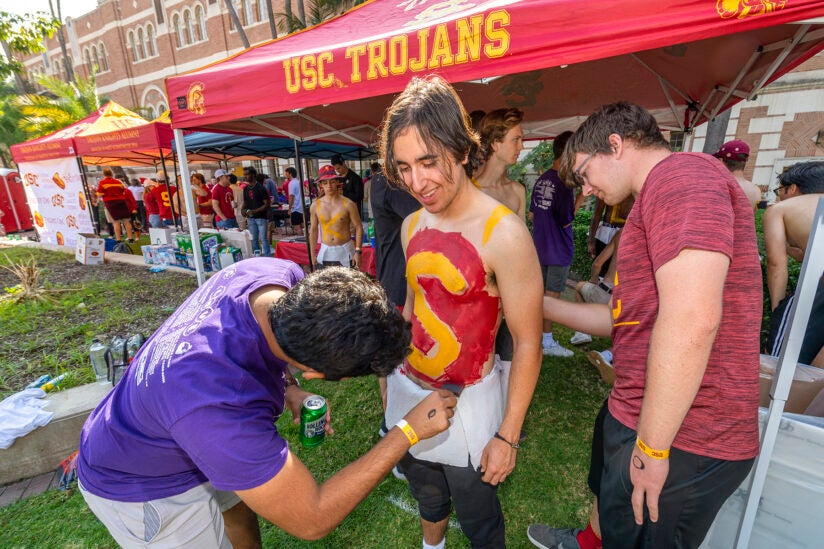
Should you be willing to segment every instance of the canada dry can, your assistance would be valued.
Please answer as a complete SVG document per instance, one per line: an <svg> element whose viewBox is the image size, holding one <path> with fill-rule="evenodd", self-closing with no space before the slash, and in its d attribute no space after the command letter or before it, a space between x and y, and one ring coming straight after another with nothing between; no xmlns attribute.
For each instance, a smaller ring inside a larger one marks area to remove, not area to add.
<svg viewBox="0 0 824 549"><path fill-rule="evenodd" d="M302 404L301 411L299 439L302 444L307 447L316 447L324 441L325 435L327 404L322 396L312 395L305 398Z"/></svg>

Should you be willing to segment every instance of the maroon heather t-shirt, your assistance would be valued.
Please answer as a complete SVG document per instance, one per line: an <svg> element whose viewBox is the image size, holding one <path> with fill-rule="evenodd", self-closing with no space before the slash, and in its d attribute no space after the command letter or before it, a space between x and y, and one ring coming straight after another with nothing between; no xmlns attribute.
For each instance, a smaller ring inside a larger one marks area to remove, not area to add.
<svg viewBox="0 0 824 549"><path fill-rule="evenodd" d="M615 382L609 401L609 409L613 416L629 428L636 429L644 392L649 344L659 305L655 277L655 271L687 248L719 252L729 257L731 261L724 287L722 319L699 391L673 442L673 447L696 454L726 460L748 459L758 454L758 417L759 335L762 305L762 285L752 208L739 185L722 163L708 155L693 153L676 153L657 164L650 173L627 220L619 246L616 283L613 293L613 326ZM683 318L685 326L693 319Z"/></svg>

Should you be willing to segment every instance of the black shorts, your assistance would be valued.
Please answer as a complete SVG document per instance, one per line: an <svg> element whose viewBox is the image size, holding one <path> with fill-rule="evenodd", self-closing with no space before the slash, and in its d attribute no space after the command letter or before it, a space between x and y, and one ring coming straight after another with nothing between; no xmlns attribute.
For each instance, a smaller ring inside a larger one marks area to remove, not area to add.
<svg viewBox="0 0 824 549"><path fill-rule="evenodd" d="M298 226L303 224L303 214L299 212L292 212L290 216L290 221L293 226Z"/></svg>
<svg viewBox="0 0 824 549"><path fill-rule="evenodd" d="M482 474L471 466L457 467L419 460L408 453L399 461L399 467L409 481L410 493L418 503L420 515L425 521L438 522L448 517L453 503L457 518L463 532L470 541L473 548L487 547L492 548L505 547L505 529L503 513L497 495L497 487L481 481Z"/></svg>
<svg viewBox="0 0 824 549"><path fill-rule="evenodd" d="M604 460L603 451L603 429L604 419L608 411L608 397L604 402L596 417L593 432L590 466L588 478L588 485L593 494L598 498L600 493L601 473L603 469Z"/></svg>
<svg viewBox="0 0 824 549"><path fill-rule="evenodd" d="M630 462L638 433L622 424L607 411L603 420L604 461L599 490L598 510L600 515L603 546L614 548L658 548L662 547L699 548L722 505L746 478L755 458L738 461L723 460L699 455L672 448L669 460L669 472L659 499L659 515L657 523L652 523L645 508L643 525L639 526L635 523L631 500L633 486L630 476Z"/></svg>
<svg viewBox="0 0 824 549"><path fill-rule="evenodd" d="M805 364L810 364L824 346L824 276L818 282L809 319L799 354L798 362ZM766 353L774 356L778 356L789 326L790 314L795 296L791 295L780 301L772 313L766 345Z"/></svg>

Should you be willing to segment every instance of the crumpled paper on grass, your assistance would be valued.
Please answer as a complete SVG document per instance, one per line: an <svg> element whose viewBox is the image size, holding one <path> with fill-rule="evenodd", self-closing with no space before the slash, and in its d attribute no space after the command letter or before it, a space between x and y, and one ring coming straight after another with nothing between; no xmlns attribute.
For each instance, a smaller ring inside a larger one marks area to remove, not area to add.
<svg viewBox="0 0 824 549"><path fill-rule="evenodd" d="M48 424L54 416L54 412L46 411L42 409L50 403L42 399L46 396L46 392L41 388L25 389L10 396L0 402L0 449L7 449L12 445L16 438L27 434L37 428Z"/></svg>

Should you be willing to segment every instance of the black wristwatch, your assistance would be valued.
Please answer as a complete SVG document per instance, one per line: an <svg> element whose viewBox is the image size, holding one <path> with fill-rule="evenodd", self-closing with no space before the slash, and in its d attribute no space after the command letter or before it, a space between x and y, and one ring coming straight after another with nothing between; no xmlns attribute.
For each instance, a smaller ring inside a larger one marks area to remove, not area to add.
<svg viewBox="0 0 824 549"><path fill-rule="evenodd" d="M360 249L355 249L354 252L356 254L361 254L362 252L362 250Z"/></svg>

